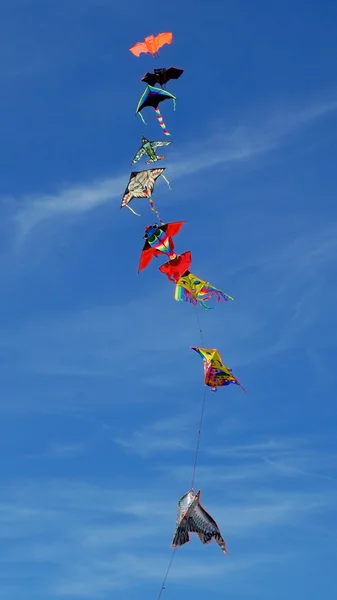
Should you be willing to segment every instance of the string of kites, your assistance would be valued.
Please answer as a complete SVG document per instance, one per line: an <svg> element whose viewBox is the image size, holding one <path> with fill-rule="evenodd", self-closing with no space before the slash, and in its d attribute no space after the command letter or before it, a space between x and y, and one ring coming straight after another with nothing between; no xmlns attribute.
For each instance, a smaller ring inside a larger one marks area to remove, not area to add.
<svg viewBox="0 0 337 600"><path fill-rule="evenodd" d="M175 251L174 238L180 231L185 221L166 223L162 220L156 208L152 197L157 179L161 176L170 185L164 174L165 168L152 168L144 170L132 172L121 202L121 207L126 207L139 216L129 204L136 198L143 198L149 201L150 209L156 215L157 223L145 227L144 237L145 241L141 254L138 272L146 268L150 263L153 257L166 256L168 260L158 268L175 285L174 294L175 300L189 303L196 307L200 306L207 310L212 307L209 302L214 298L217 302L233 300L233 298L190 271L192 256L189 250L179 254ZM209 544L213 538L218 544L223 552L227 555L226 543L216 522L206 511L200 503L200 488L196 493L193 489L205 399L204 394L192 482L192 486L178 501L177 519L171 547L175 550L189 541L189 533L196 533L203 544ZM158 106L166 100L171 100L175 110L177 98L165 88L168 81L180 78L185 70L171 66L170 68L157 68L151 73L147 72L141 80L147 85L139 100L136 110L145 124L142 112L146 107L152 107L165 137L170 135ZM236 384L245 391L230 369L224 363L218 350L214 348L192 347L203 358L205 393L208 386L214 392L220 387ZM130 48L133 55L138 57L143 53L149 53L156 59L159 50L163 45L172 43L173 36L171 32L164 32L157 35L150 35ZM142 142L131 164L136 164L142 157L147 158L147 164L155 163L167 157L157 154L157 149L169 146L172 141L150 141L142 135ZM172 560L171 560L159 596L165 588L165 584Z"/></svg>

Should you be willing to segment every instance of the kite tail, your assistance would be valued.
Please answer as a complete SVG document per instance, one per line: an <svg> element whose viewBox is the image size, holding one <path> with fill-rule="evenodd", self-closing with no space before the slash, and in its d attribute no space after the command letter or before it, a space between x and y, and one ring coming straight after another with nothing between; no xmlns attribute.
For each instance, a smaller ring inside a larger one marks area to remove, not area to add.
<svg viewBox="0 0 337 600"><path fill-rule="evenodd" d="M176 284L174 297L176 301L186 302L190 302L191 304L195 306L197 305L197 301L185 288L178 284Z"/></svg>
<svg viewBox="0 0 337 600"><path fill-rule="evenodd" d="M221 302L221 298L226 301L230 300L234 300L232 297L211 285L210 284L206 284L198 294L203 300L207 301L216 296L217 300L217 302Z"/></svg>
<svg viewBox="0 0 337 600"><path fill-rule="evenodd" d="M138 112L138 114L143 122L145 125L146 123L146 122L142 114L140 113L142 112Z"/></svg>
<svg viewBox="0 0 337 600"><path fill-rule="evenodd" d="M246 393L247 393L246 389L242 386L240 382L235 378L235 383Z"/></svg>
<svg viewBox="0 0 337 600"><path fill-rule="evenodd" d="M168 136L171 135L167 129L160 112L159 108L157 107L155 110L157 117L157 119L160 125L163 130L164 134Z"/></svg>
<svg viewBox="0 0 337 600"><path fill-rule="evenodd" d="M176 301L179 301L191 303L193 306L197 306L198 304L204 308L206 310L210 310L214 308L212 307L207 306L203 300L199 298L195 298L187 289L182 286L178 284L176 284L175 289L175 294L174 296Z"/></svg>
<svg viewBox="0 0 337 600"><path fill-rule="evenodd" d="M141 215L133 210L129 205L129 204L124 205L134 214L137 216L141 216Z"/></svg>
<svg viewBox="0 0 337 600"><path fill-rule="evenodd" d="M166 177L162 174L161 173L162 178L166 181L169 188L171 191L170 183Z"/></svg>
<svg viewBox="0 0 337 600"><path fill-rule="evenodd" d="M149 202L151 211L154 212L157 216L157 217L162 224L164 223L161 219L159 213L155 208L154 203L152 197L149 197Z"/></svg>

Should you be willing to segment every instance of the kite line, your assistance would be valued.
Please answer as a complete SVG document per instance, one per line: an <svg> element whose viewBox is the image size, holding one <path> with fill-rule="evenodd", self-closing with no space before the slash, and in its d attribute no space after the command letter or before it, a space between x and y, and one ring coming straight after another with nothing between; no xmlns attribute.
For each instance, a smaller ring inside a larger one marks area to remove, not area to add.
<svg viewBox="0 0 337 600"><path fill-rule="evenodd" d="M158 595L157 600L161 600L160 599L163 593L166 589L165 585L172 565L177 548L174 548L171 554L171 556L165 575L162 583L161 588Z"/></svg>
<svg viewBox="0 0 337 600"><path fill-rule="evenodd" d="M192 257L190 249L180 254L176 252L174 239L186 221L170 222L163 222L154 204L153 196L157 179L161 177L170 185L164 174L165 167L132 171L121 202L121 208L126 207L139 216L129 204L136 199L147 199L152 213L156 215L158 223L145 226L143 237L145 241L141 252L138 273L147 267L154 257L165 256L167 261L159 267L159 271L167 277L168 281L174 284L174 292L173 296L175 301L188 303L195 307L197 324L200 336L201 347L189 347L200 355L203 361L204 373L204 388L201 405L193 463L191 486L181 497L178 502L178 515L171 545L172 552L157 600L161 599L176 551L180 547L190 541L190 534L197 534L202 544L207 545L213 539L219 546L223 553L227 555L226 543L216 522L200 503L201 489L194 493L194 488L200 452L200 445L205 413L207 394L207 387L214 393L219 388L234 384L244 389L233 374L231 369L225 365L218 349L204 347L204 340L198 312L200 306L207 311L213 308L212 302L233 301L232 297L206 280L190 272ZM146 86L139 100L135 111L145 123L142 111L146 108L152 108L165 137L170 135L158 106L165 101L170 101L167 105L172 103L175 111L177 97L166 89L166 85L169 81L179 79L183 73L183 69L171 66L156 69L145 74L141 80ZM139 57L142 53L157 57L159 49L166 44L172 44L173 36L172 32L163 32L155 36L150 35L133 45L129 50L134 56ZM144 157L148 163L157 163L167 157L157 153L157 148L170 145L172 141L156 140L152 141L142 136L142 143L131 164L135 164Z"/></svg>

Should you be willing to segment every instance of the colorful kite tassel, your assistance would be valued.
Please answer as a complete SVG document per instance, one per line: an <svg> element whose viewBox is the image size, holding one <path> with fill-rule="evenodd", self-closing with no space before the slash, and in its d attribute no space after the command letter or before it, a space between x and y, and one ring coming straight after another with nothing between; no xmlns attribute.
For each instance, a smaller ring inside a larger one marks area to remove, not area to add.
<svg viewBox="0 0 337 600"><path fill-rule="evenodd" d="M158 220L162 223L164 223L161 219L159 213L155 208L154 203L152 197L149 197L149 202L151 211L154 212L157 216Z"/></svg>
<svg viewBox="0 0 337 600"><path fill-rule="evenodd" d="M175 294L174 296L176 301L186 302L191 303L195 307L198 303L199 304L206 310L213 309L213 307L209 307L201 300L199 300L198 296L197 298L193 296L193 295L184 288L178 284L176 284L175 290Z"/></svg>
<svg viewBox="0 0 337 600"><path fill-rule="evenodd" d="M233 300L233 298L229 296L220 290L210 285L205 285L199 293L193 290L189 291L185 288L177 283L175 289L175 300L177 301L188 302L195 306L198 304L206 310L214 309L210 306L207 306L206 302L210 300L215 296L218 303L222 299L226 301L230 299Z"/></svg>
<svg viewBox="0 0 337 600"><path fill-rule="evenodd" d="M158 120L160 125L163 130L164 134L168 136L171 135L167 129L160 112L159 108L158 107L154 109L156 110L155 111L157 116L157 120Z"/></svg>

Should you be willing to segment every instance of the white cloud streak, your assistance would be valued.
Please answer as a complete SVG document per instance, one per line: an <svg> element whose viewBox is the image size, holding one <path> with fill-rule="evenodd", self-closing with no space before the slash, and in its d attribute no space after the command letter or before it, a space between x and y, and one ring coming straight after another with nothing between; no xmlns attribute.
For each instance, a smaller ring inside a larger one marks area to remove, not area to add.
<svg viewBox="0 0 337 600"><path fill-rule="evenodd" d="M169 553L169 544L174 528L176 501L170 480L154 494L133 488L132 492L111 486L95 485L56 479L23 483L2 489L1 497L0 536L9 549L0 560L0 572L18 564L32 570L53 568L53 574L41 588L50 597L87 597L108 594L117 589L125 589L140 586L146 582L160 583L160 577L166 566ZM190 591L196 586L208 586L206 574L218 582L224 577L233 577L234 585L239 585L241 573L253 567L262 567L268 561L262 542L264 534L271 534L276 528L310 518L335 506L336 494L324 492L265 491L258 493L247 492L230 500L208 485L202 499L204 506L215 517L230 545L239 537L248 540L253 533L255 546L260 539L261 551L251 555L230 556L223 571L224 559L215 544L204 550L205 556L201 561L197 539L194 535L188 547L181 550L170 575L170 583L188 584ZM270 560L277 558L271 553Z"/></svg>
<svg viewBox="0 0 337 600"><path fill-rule="evenodd" d="M296 133L298 129L311 122L337 112L337 101L332 101L310 106L294 113L282 114L268 122L259 129L254 130L243 126L230 133L224 134L217 134L209 139L200 141L196 140L182 149L176 160L170 164L171 179L182 177L219 165L232 164L254 159L258 156L277 148L285 136ZM106 203L121 198L127 182L129 173L123 174L91 183L78 185L66 188L55 194L43 194L27 196L21 199L19 203L21 206L16 213L14 219L18 228L18 243L22 242L29 233L41 222L54 216L81 213L89 211ZM195 147L203 149L195 151Z"/></svg>

